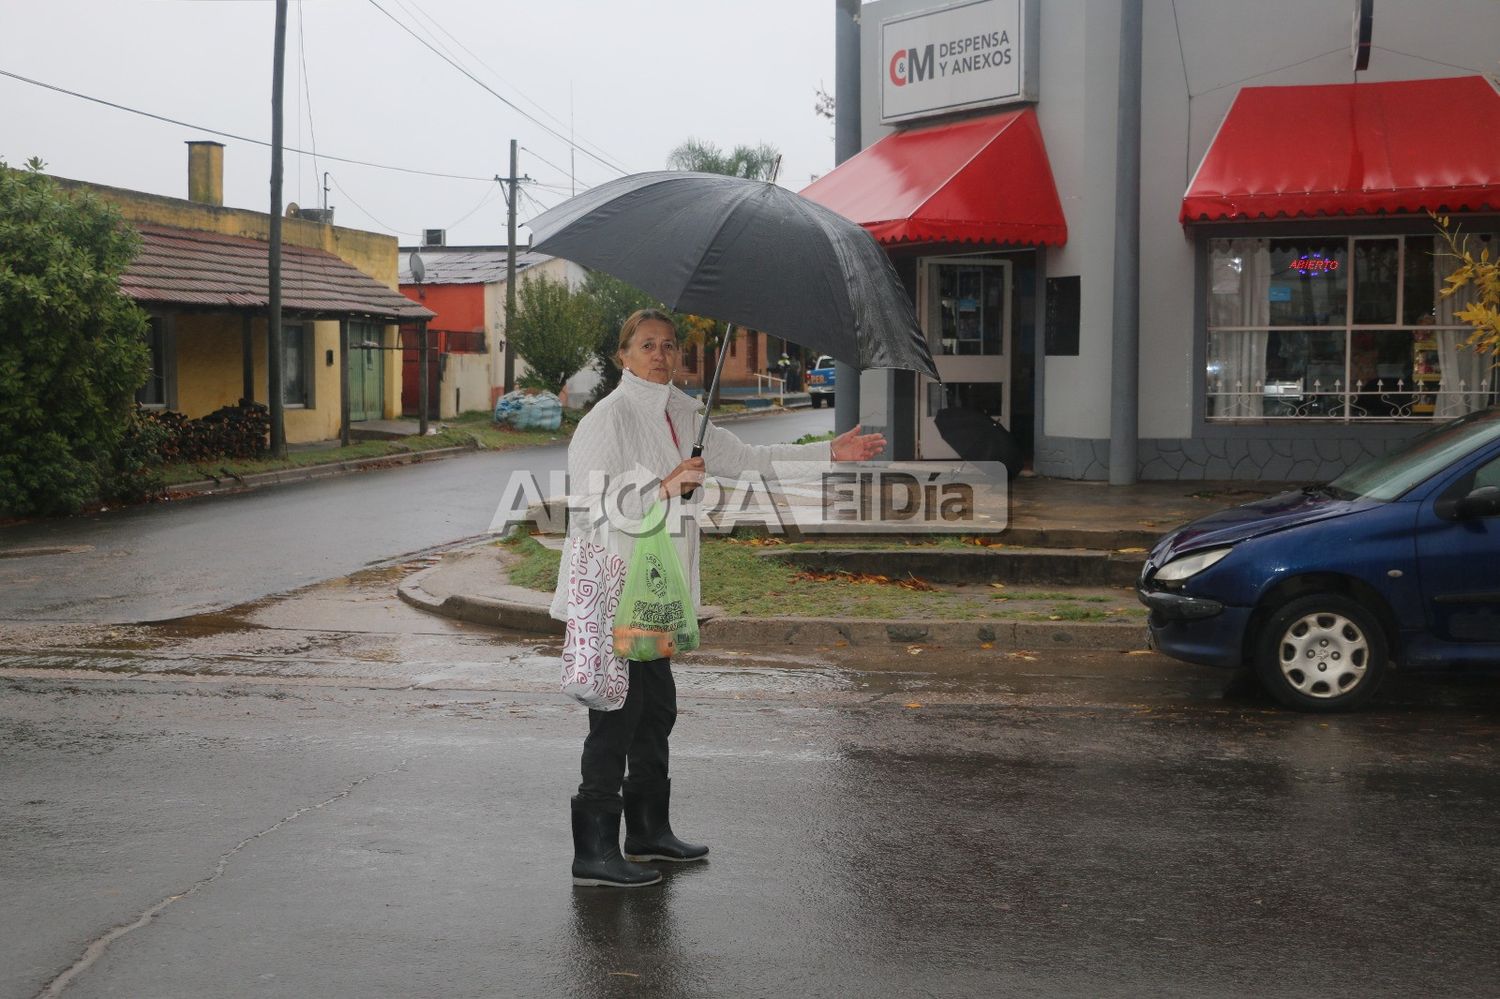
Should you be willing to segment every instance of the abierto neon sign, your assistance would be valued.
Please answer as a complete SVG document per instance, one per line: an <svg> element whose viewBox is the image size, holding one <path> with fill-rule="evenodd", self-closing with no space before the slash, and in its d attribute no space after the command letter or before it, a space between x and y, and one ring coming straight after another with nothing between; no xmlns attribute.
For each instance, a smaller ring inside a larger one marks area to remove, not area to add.
<svg viewBox="0 0 1500 999"><path fill-rule="evenodd" d="M1340 265L1336 259L1326 258L1319 256L1302 256L1290 262L1289 268L1305 275L1326 273L1338 270Z"/></svg>

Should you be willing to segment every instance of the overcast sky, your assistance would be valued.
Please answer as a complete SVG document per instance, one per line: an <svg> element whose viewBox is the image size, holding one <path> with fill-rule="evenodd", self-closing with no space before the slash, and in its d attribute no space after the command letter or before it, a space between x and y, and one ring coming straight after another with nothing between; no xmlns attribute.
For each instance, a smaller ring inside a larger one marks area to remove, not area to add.
<svg viewBox="0 0 1500 999"><path fill-rule="evenodd" d="M509 139L521 142L520 172L540 182L526 187L520 218L565 199L574 176L581 188L620 175L590 153L630 173L665 168L667 152L690 136L728 146L768 142L784 152L781 183L796 190L833 166L832 124L812 111L818 86L833 89L833 0L294 0L289 5L285 83L286 146L347 158L479 179L432 177L286 153L285 200L316 207L327 170L338 224L390 233L412 243L420 229L446 227L451 244L504 242L506 206L490 176L507 173ZM54 175L185 198L187 139L210 138L225 142L225 203L265 211L269 200L269 148L201 131L204 127L269 142L274 8L270 0L0 0L0 70L196 126L167 124L0 76L0 159L15 167L38 155ZM448 54L500 95L562 134L553 135L453 68L392 21L392 17ZM569 121L576 146L570 176Z"/></svg>

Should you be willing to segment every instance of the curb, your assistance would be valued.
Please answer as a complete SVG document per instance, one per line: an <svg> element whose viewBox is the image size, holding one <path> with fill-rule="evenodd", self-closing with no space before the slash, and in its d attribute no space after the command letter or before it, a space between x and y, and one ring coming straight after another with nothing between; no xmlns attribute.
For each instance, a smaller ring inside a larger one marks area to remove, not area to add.
<svg viewBox="0 0 1500 999"><path fill-rule="evenodd" d="M352 459L215 480L209 479L169 486L162 491L164 495L191 495L224 494L339 475L374 467L411 464L429 460L436 460L486 450L470 445ZM774 407L718 418L715 423L734 422L793 412L797 407L780 408Z"/></svg>
<svg viewBox="0 0 1500 999"><path fill-rule="evenodd" d="M423 581L441 567L434 566L407 577L398 587L398 597L404 602L418 609L434 614L468 622L529 632L537 634L562 635L565 630L564 622L553 619L545 606L493 598L455 594L441 599L421 586Z"/></svg>
<svg viewBox="0 0 1500 999"><path fill-rule="evenodd" d="M1068 648L1088 651L1145 649L1145 624L1074 623L1065 627L1053 622L1003 621L868 620L844 618L711 617L701 619L701 637L718 645L740 648L771 647L789 645L814 646L844 643L852 647L899 644L990 645L1003 651ZM441 567L436 565L412 575L398 585L398 597L408 604L426 612L468 622L552 636L564 635L565 624L552 618L544 605L495 598L455 594L440 598L423 588L422 582Z"/></svg>
<svg viewBox="0 0 1500 999"><path fill-rule="evenodd" d="M276 470L223 480L205 480L166 487L167 494L215 494L245 491L270 485L286 484L353 472L372 467L409 464L473 453L481 450L473 445L452 447L368 457L280 470Z"/></svg>

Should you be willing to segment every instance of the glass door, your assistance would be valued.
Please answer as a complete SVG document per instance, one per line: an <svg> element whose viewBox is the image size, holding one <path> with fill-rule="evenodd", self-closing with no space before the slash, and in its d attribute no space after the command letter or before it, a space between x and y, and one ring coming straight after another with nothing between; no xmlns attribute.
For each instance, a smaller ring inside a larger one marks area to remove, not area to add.
<svg viewBox="0 0 1500 999"><path fill-rule="evenodd" d="M953 257L924 259L919 268L919 307L924 329L941 382L918 376L917 453L923 459L953 459L959 455L938 433L936 417L941 410L954 407L978 410L1008 426L1011 402L1008 384L1011 360L1011 263L1005 260Z"/></svg>

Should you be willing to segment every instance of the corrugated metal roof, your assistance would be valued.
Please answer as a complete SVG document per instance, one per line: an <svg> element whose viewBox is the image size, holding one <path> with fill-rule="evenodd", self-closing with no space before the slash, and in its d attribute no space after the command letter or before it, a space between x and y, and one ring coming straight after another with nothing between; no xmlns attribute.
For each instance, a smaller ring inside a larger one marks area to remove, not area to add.
<svg viewBox="0 0 1500 999"><path fill-rule="evenodd" d="M121 277L121 290L140 303L244 310L268 307L268 245L265 241L151 224L137 224L143 247ZM336 256L321 250L282 244L282 305L285 312L327 315L355 315L394 320L418 320L436 315Z"/></svg>
<svg viewBox="0 0 1500 999"><path fill-rule="evenodd" d="M467 284L504 282L507 278L507 253L503 250L466 250L461 248L425 247L418 250L425 268L424 284ZM518 250L516 257L517 272L552 259L549 255ZM415 283L409 264L409 253L403 250L399 282L404 285Z"/></svg>

